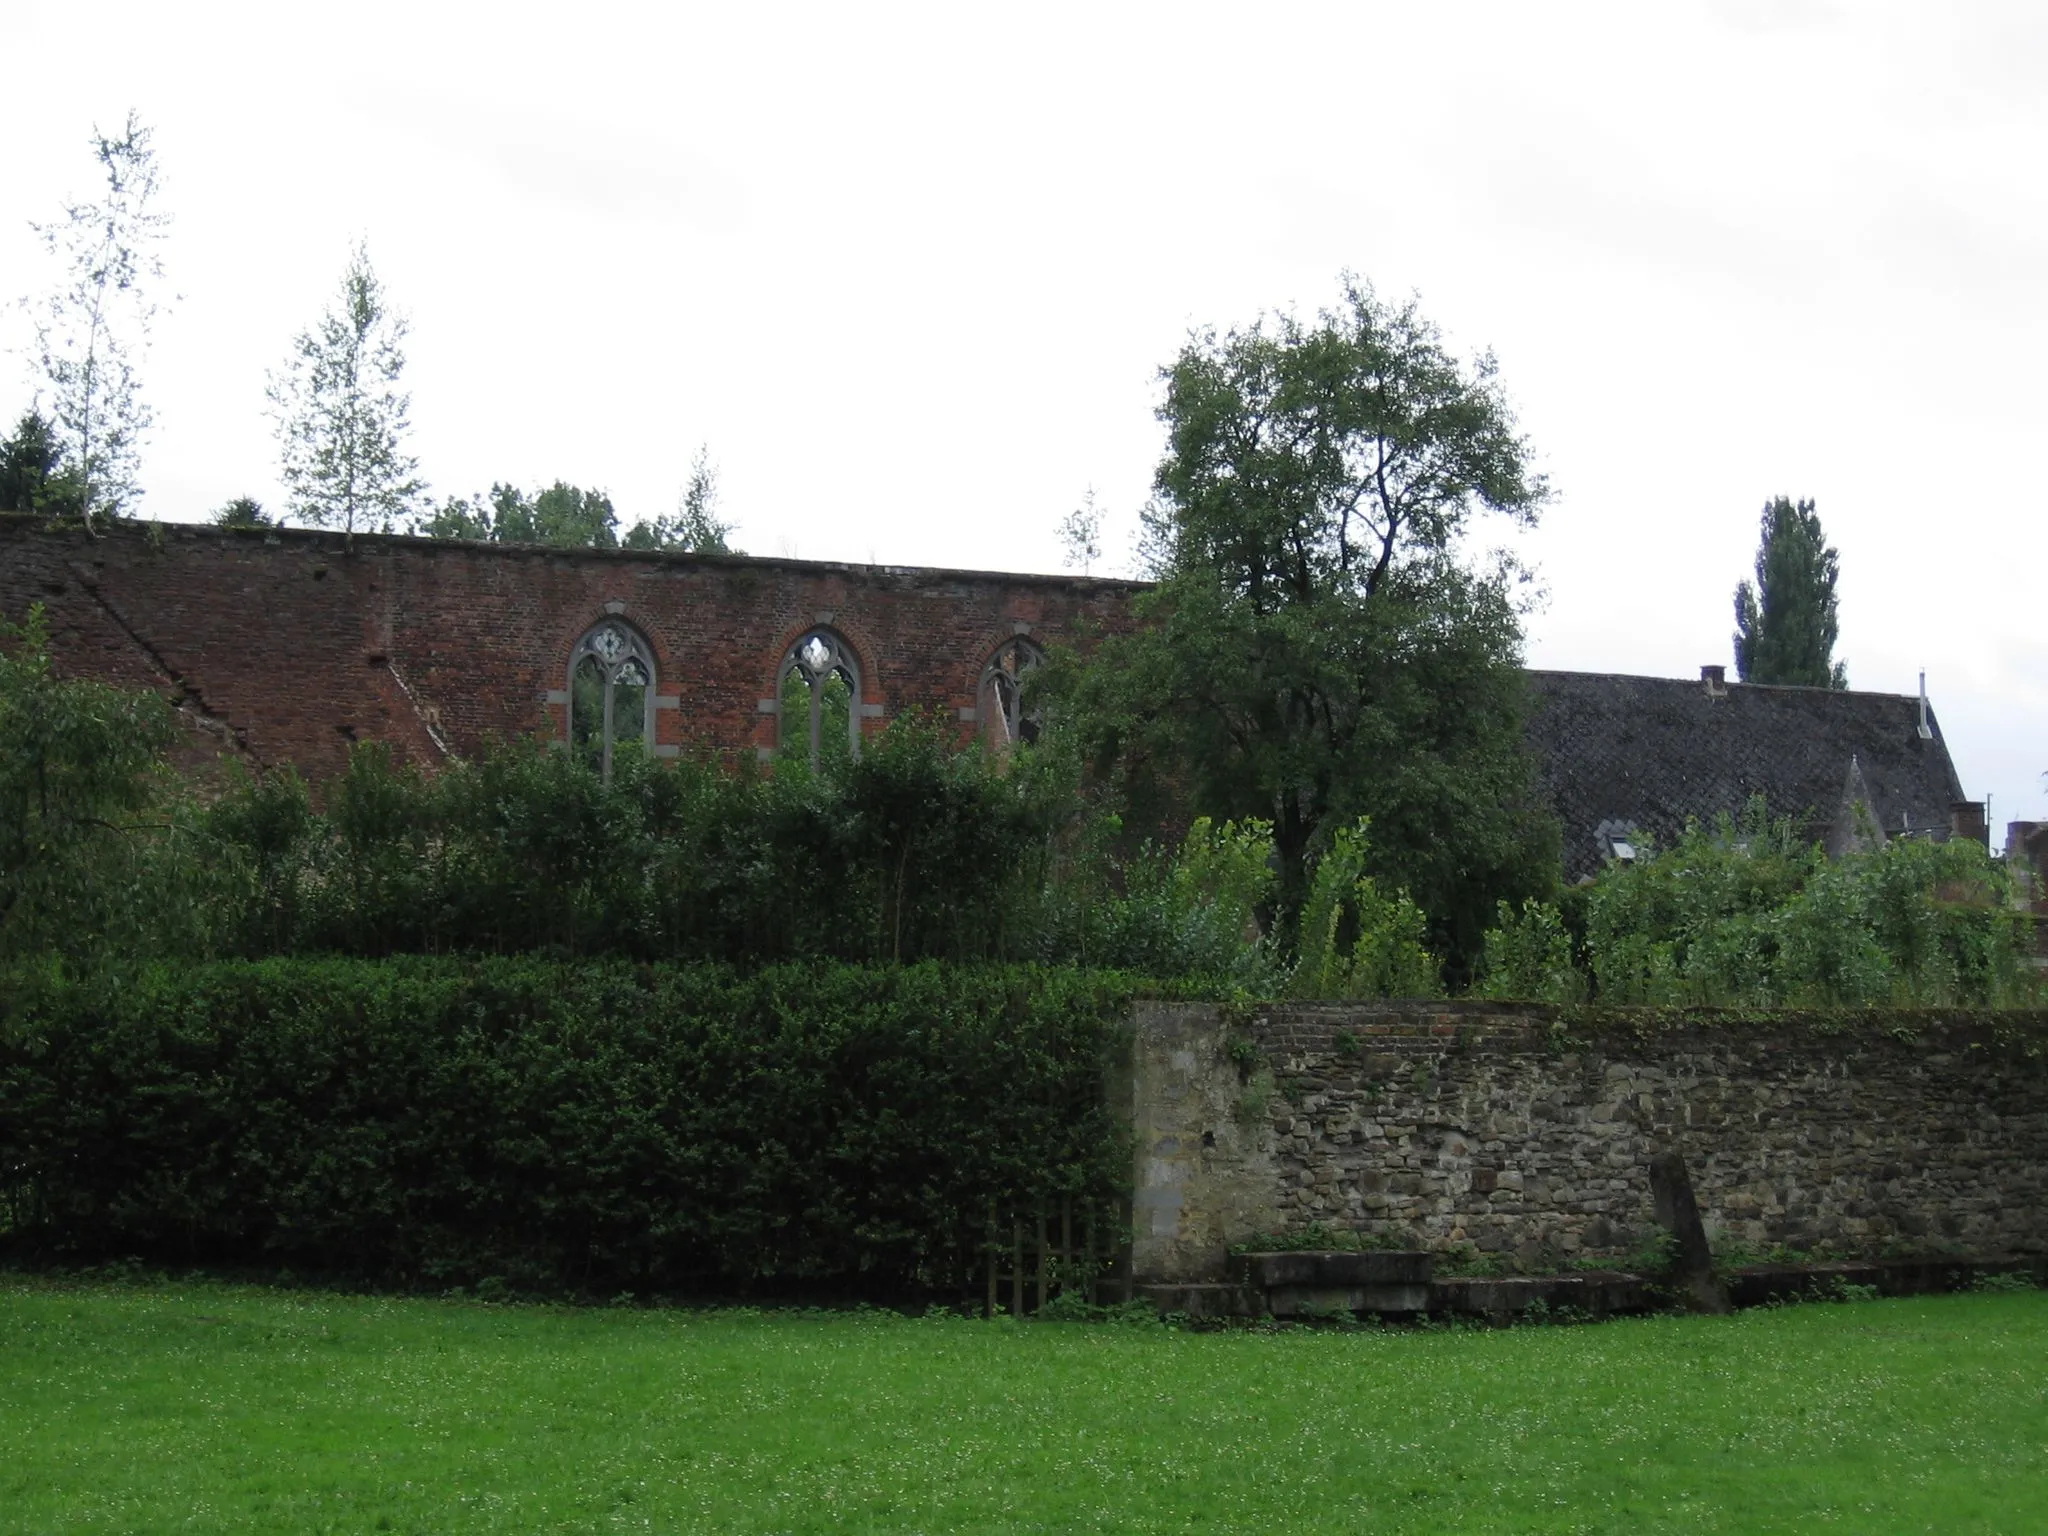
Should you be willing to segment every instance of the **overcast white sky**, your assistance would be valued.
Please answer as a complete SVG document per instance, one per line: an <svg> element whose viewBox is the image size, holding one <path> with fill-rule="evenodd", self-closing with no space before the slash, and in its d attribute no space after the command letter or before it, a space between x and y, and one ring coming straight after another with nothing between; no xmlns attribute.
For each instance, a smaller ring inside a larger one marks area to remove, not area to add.
<svg viewBox="0 0 2048 1536"><path fill-rule="evenodd" d="M1969 794L1993 796L1993 820L2048 819L2048 631L2041 484L2031 469L2048 395L2048 7L2018 3L1372 4L968 7L78 4L0 0L0 300L43 292L55 274L26 224L95 189L85 138L135 106L155 128L173 226L165 287L182 298L159 324L144 378L159 419L145 462L146 514L196 519L237 493L279 501L263 381L326 302L357 235L413 324L414 446L437 495L562 478L607 489L628 521L671 509L697 443L708 442L749 552L984 568L1059 569L1055 524L1092 484L1110 512L1116 570L1159 450L1157 371L1192 328L1329 302L1346 267L1398 298L1412 290L1461 351L1491 346L1558 499L1527 548L1550 592L1529 630L1532 665L1682 675L1730 657L1731 589L1748 571L1766 498L1812 496L1841 558L1842 645L1853 686L1911 693L1922 665ZM0 416L27 405L34 380L22 357L0 358Z"/></svg>

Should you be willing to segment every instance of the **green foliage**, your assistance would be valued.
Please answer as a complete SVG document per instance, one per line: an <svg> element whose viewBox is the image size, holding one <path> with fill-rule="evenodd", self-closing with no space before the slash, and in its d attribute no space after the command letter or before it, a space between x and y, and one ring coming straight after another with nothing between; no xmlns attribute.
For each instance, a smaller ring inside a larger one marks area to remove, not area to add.
<svg viewBox="0 0 2048 1536"><path fill-rule="evenodd" d="M636 523L625 532L623 548L722 555L742 553L728 543L733 526L717 517L718 475L708 456L708 446L700 446L675 514Z"/></svg>
<svg viewBox="0 0 2048 1536"><path fill-rule="evenodd" d="M1289 989L1294 996L1322 999L1369 997L1436 997L1443 991L1438 964L1425 947L1426 918L1404 890L1386 896L1367 870L1369 851L1369 822L1363 819L1353 827L1340 828L1317 865L1300 921L1297 958Z"/></svg>
<svg viewBox="0 0 2048 1536"><path fill-rule="evenodd" d="M214 514L212 521L215 526L226 528L265 528L279 526L279 520L267 514L259 501L246 495L229 500Z"/></svg>
<svg viewBox="0 0 2048 1536"><path fill-rule="evenodd" d="M1778 1007L2005 1006L2037 1001L2040 984L2027 967L2026 919L2013 902L2009 872L1972 840L1893 839L1880 848L1832 860L1757 802L1738 820L1724 817L1710 830L1693 824L1675 848L1658 852L1645 846L1633 863L1613 862L1574 902L1583 913L1583 967L1567 971L1573 952L1562 914L1543 906L1504 911L1488 939L1489 964L1479 986L1483 995L1571 1002L1589 994L1604 1004Z"/></svg>
<svg viewBox="0 0 2048 1536"><path fill-rule="evenodd" d="M409 518L425 484L417 476L417 459L405 450L411 397L400 387L408 322L391 308L362 243L351 251L336 303L314 326L296 337L287 367L269 378L268 396L281 451L281 477L291 497L291 514L319 526L337 526L350 536L358 526L388 530Z"/></svg>
<svg viewBox="0 0 2048 1536"><path fill-rule="evenodd" d="M1278 1233L1256 1233L1230 1247L1233 1254L1309 1252L1407 1251L1407 1240L1394 1234L1366 1233L1320 1220L1312 1220L1301 1227Z"/></svg>
<svg viewBox="0 0 2048 1536"><path fill-rule="evenodd" d="M560 480L530 496L510 484L494 483L487 497L449 498L438 511L418 525L417 531L428 537L576 548L613 548L618 546L617 514L608 495L599 490L579 488Z"/></svg>
<svg viewBox="0 0 2048 1536"><path fill-rule="evenodd" d="M1735 593L1735 657L1740 679L1747 682L1842 689L1847 687L1845 664L1832 658L1838 631L1836 586L1839 572L1837 551L1827 544L1812 501L1779 497L1766 504L1761 519L1755 585L1743 580Z"/></svg>
<svg viewBox="0 0 2048 1536"><path fill-rule="evenodd" d="M1240 977L1249 981L1262 944L1259 912L1267 906L1274 882L1270 830L1263 822L1213 824L1208 817L1198 817L1189 829L1174 860L1166 866L1159 884L1171 931L1170 945L1187 968L1214 969L1204 958L1242 954L1247 958Z"/></svg>
<svg viewBox="0 0 2048 1536"><path fill-rule="evenodd" d="M973 1290L989 1215L1047 1200L1107 1201L1121 1188L1128 1150L1100 1085L1130 985L1112 976L1045 969L772 967L743 978L726 969L411 958L374 963L334 960L156 966L73 981L45 972L17 979L0 1000L0 1243L15 1256L80 1263L133 1255L150 1262L282 1267L410 1285L470 1284L494 1276L517 1288L596 1293L812 1284L885 1296Z"/></svg>
<svg viewBox="0 0 2048 1536"><path fill-rule="evenodd" d="M1470 570L1457 559L1461 536L1482 511L1529 523L1546 494L1486 356L1460 365L1414 305L1386 306L1366 285L1347 278L1341 303L1310 323L1285 314L1236 332L1197 334L1165 373L1167 445L1147 520L1148 557L1159 584L1139 599L1140 628L1103 639L1087 662L1053 666L1043 687L1049 724L1076 735L1083 760L1138 826L1182 825L1194 815L1270 821L1277 855L1276 934L1289 947L1315 862L1339 829L1370 813L1377 831L1372 872L1387 889L1408 889L1462 975L1497 899L1544 893L1555 883L1556 829L1533 797L1523 733L1513 569Z"/></svg>
<svg viewBox="0 0 2048 1536"><path fill-rule="evenodd" d="M54 516L81 517L86 499L80 475L67 461L64 449L51 422L33 407L22 414L11 437L0 443L0 511L39 513Z"/></svg>
<svg viewBox="0 0 2048 1536"><path fill-rule="evenodd" d="M1264 922L1273 883L1268 827L1258 820L1220 823L1197 817L1176 845L1130 838L1120 817L1082 771L1072 735L1054 735L1009 753L1004 774L1035 809L1042 829L1031 869L1031 918L1042 960L1108 966L1163 978L1199 977L1236 994L1273 995L1281 971Z"/></svg>
<svg viewBox="0 0 2048 1536"><path fill-rule="evenodd" d="M160 760L174 729L169 707L154 694L123 692L98 683L58 678L52 668L45 617L37 606L19 628L0 619L0 953L77 954L104 947L118 948L138 942L137 922L148 917L128 899L147 873L150 844L144 820L157 801Z"/></svg>
<svg viewBox="0 0 2048 1536"><path fill-rule="evenodd" d="M1084 1290L1070 1289L1056 1293L1036 1314L1037 1320L1043 1322L1104 1323L1130 1327L1155 1328L1161 1325L1161 1317L1157 1304L1143 1298L1113 1303L1090 1303Z"/></svg>
<svg viewBox="0 0 2048 1536"><path fill-rule="evenodd" d="M1262 892L1270 886L1269 849L1257 824L1215 826L1199 817L1177 851L1145 843L1129 858L1120 857L1112 843L1115 823L1083 830L1093 844L1064 860L1053 859L1039 893L1040 955L1108 965L1163 977L1204 976L1244 992L1269 992L1277 973L1273 951L1261 932L1257 914Z"/></svg>
<svg viewBox="0 0 2048 1536"><path fill-rule="evenodd" d="M1066 515L1056 531L1064 553L1064 563L1069 567L1079 567L1085 577L1103 554L1102 539L1103 513L1097 502L1095 491L1092 486L1085 492L1082 504Z"/></svg>
<svg viewBox="0 0 2048 1536"><path fill-rule="evenodd" d="M174 715L162 699L57 678L40 613L0 635L0 961L116 965L153 957L534 953L757 965L787 961L1030 961L1110 967L1238 997L1435 996L1443 986L1421 905L1374 873L1365 822L1339 829L1315 866L1291 960L1272 933L1277 864L1267 823L1194 821L1177 845L1135 844L1082 779L1068 737L998 756L952 749L941 726L907 715L855 756L762 770L618 752L609 781L581 756L520 742L424 774L375 743L361 745L319 803L290 769L258 777L231 766L201 794L165 771ZM2041 997L2007 870L1970 841L1897 840L1832 863L1758 806L1564 894L1560 904L1499 905L1477 990L1481 996L1664 1006L2019 1006Z"/></svg>
<svg viewBox="0 0 2048 1536"><path fill-rule="evenodd" d="M1033 807L978 754L951 754L931 729L906 720L832 774L730 772L707 763L657 764L638 751L618 754L609 783L577 756L525 745L504 747L425 777L377 744L361 744L317 813L296 778L236 779L198 816L213 870L226 876L206 948L221 953L554 952L753 963L807 957L857 960L972 959L1030 954L1028 863L1034 831Z"/></svg>
<svg viewBox="0 0 2048 1536"><path fill-rule="evenodd" d="M1505 901L1498 904L1495 925L1485 936L1479 975L1472 992L1486 998L1572 1003L1585 999L1585 981L1574 961L1572 941L1558 906L1529 898L1518 909Z"/></svg>
<svg viewBox="0 0 2048 1536"><path fill-rule="evenodd" d="M1969 1288L1974 1292L1988 1294L2008 1294L2032 1292L2038 1288L2032 1276L2023 1272L1993 1272L1976 1275Z"/></svg>
<svg viewBox="0 0 2048 1536"><path fill-rule="evenodd" d="M15 830L0 918L0 960L51 953L116 965L139 957L522 952L761 964L782 960L1079 960L1257 990L1270 969L1255 910L1270 882L1263 829L1197 825L1174 856L1147 847L1128 859L1074 811L1058 775L972 749L956 752L932 722L902 717L859 756L831 757L818 774L788 763L771 773L620 751L608 781L582 757L520 742L424 774L379 743L360 744L319 805L291 769L258 776L230 764L203 796L162 770L171 713L156 696L55 681L38 615L0 674L0 718L24 722L1 743Z"/></svg>

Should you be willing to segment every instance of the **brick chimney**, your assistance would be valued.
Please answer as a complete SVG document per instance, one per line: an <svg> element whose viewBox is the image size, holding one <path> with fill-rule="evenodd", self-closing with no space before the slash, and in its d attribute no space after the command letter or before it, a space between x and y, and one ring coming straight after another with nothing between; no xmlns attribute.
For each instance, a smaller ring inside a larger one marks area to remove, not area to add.
<svg viewBox="0 0 2048 1536"><path fill-rule="evenodd" d="M1726 697L1725 665L1711 664L1701 666L1701 679L1708 696L1713 698Z"/></svg>
<svg viewBox="0 0 2048 1536"><path fill-rule="evenodd" d="M1951 816L1951 836L1956 839L1972 839L1989 850L1989 832L1984 802L1972 800L1960 800L1952 803Z"/></svg>

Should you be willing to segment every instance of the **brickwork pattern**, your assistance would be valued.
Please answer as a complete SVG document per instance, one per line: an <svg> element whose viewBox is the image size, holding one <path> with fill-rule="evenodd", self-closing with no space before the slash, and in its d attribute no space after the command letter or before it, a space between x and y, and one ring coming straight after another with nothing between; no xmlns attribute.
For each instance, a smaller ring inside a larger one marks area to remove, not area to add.
<svg viewBox="0 0 2048 1536"><path fill-rule="evenodd" d="M859 658L866 732L909 710L931 711L969 735L983 667L1002 642L1022 633L1045 645L1127 624L1131 582L756 559L506 547L296 530L223 530L185 525L118 525L97 539L18 516L0 516L0 614L17 621L32 602L45 604L60 669L124 686L157 688L179 701L199 751L230 750L266 767L289 761L316 781L340 770L352 741L377 738L423 764L480 751L488 739L562 732L570 655L579 637L609 614L634 625L656 653L656 746L663 753L746 755L774 747L776 675L789 646L815 625L836 630Z"/></svg>

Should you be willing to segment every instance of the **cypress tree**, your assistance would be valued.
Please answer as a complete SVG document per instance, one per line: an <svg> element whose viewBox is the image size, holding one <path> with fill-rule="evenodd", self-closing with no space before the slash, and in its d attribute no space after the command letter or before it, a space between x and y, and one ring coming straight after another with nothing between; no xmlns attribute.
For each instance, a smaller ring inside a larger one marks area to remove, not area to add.
<svg viewBox="0 0 2048 1536"><path fill-rule="evenodd" d="M1838 632L1836 587L1838 575L1838 551L1827 545L1811 499L1794 502L1781 496L1766 504L1762 514L1754 583L1742 581L1735 592L1735 661L1741 681L1846 689L1846 666L1832 655Z"/></svg>

